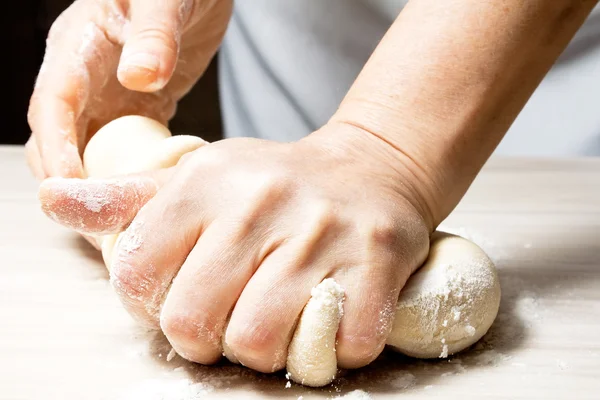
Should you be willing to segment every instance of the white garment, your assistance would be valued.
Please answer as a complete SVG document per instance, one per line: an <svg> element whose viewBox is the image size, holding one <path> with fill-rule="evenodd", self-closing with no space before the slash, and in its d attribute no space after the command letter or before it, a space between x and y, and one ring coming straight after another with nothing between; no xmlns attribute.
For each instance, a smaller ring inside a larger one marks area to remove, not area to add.
<svg viewBox="0 0 600 400"><path fill-rule="evenodd" d="M236 2L233 17L220 53L220 91L226 137L250 136L282 141L297 140L315 130L329 119L381 38L407 1L403 0L242 0ZM538 88L497 149L495 154L551 156L600 155L600 7L596 7L591 16Z"/></svg>

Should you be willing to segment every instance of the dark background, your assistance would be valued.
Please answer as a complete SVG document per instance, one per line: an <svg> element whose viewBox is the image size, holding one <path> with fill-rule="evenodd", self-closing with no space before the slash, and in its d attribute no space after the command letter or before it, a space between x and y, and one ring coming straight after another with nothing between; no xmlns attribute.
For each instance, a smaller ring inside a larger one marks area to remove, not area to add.
<svg viewBox="0 0 600 400"><path fill-rule="evenodd" d="M5 81L5 104L2 108L3 127L0 131L0 144L24 144L31 133L26 118L29 100L37 74L43 58L47 33L52 23L60 13L73 2L66 0L21 0L7 5L2 17L5 21L0 24L0 40L3 76ZM222 129L218 99L216 58L193 90L180 102L176 116L170 123L171 130L175 133L191 133L196 134L211 142L220 138Z"/></svg>

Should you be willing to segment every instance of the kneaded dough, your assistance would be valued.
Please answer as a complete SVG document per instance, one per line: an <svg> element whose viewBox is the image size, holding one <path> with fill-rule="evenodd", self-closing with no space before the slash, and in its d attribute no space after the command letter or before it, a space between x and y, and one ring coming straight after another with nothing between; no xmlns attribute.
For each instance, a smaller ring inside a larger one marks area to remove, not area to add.
<svg viewBox="0 0 600 400"><path fill-rule="evenodd" d="M494 264L482 249L467 239L443 232L435 232L432 239L428 258L420 269L410 277L400 294L392 329L386 343L391 349L416 358L445 358L467 348L479 340L489 329L496 317L499 308L501 293L499 280ZM319 298L327 298L322 292L329 292L329 297L339 299L341 289L328 279L319 284L313 291L312 297L302 314L288 351L287 367L289 376L293 381L309 386L323 386L332 382L337 372L335 349L330 343L335 342L338 326L330 322L341 315L340 303L333 301L321 302ZM315 362L322 362L318 368L314 366Z"/></svg>
<svg viewBox="0 0 600 400"><path fill-rule="evenodd" d="M84 170L88 178L106 178L115 176L145 172L174 166L184 154L197 149L208 142L195 136L185 135L172 136L170 130L162 124L150 118L136 115L129 115L114 120L105 125L91 138L86 147L83 156ZM109 270L113 248L118 238L119 234L98 236L104 262Z"/></svg>
<svg viewBox="0 0 600 400"><path fill-rule="evenodd" d="M499 308L501 293L499 280L494 264L481 248L470 241L458 236L437 231L432 238L429 256L424 265L410 278L400 294L392 330L387 342L392 348L409 356L420 358L445 358L470 346L479 340L488 330L495 319Z"/></svg>
<svg viewBox="0 0 600 400"><path fill-rule="evenodd" d="M474 344L487 332L497 315L501 296L499 280L493 263L481 248L463 237L436 231L432 237L429 256L423 266L410 278L400 294L392 330L387 342L390 348L410 356L420 358L445 358ZM175 165L183 155L204 145L206 141L192 136L172 136L168 129L156 121L141 116L126 116L107 124L91 139L84 153L84 167L89 177L107 177L164 168ZM289 347L286 368L290 379L304 385L318 387L331 383L337 375L336 337L343 310L344 290L332 279L326 279L312 290L311 297L303 311ZM109 235L101 238L103 257L108 268L111 253L119 235ZM233 362L238 362L227 344L223 343L224 355Z"/></svg>
<svg viewBox="0 0 600 400"><path fill-rule="evenodd" d="M337 361L335 349L336 343L336 335L343 313L343 305L344 291L342 287L330 278L324 280L311 291L311 297L304 309L296 328L288 350L287 363L286 367L290 378L299 383L309 386L317 387L329 384L335 377L337 373Z"/></svg>

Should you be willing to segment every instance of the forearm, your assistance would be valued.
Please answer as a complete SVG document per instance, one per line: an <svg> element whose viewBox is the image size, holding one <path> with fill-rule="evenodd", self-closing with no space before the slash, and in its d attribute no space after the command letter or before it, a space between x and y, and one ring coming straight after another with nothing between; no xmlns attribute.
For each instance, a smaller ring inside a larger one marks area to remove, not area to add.
<svg viewBox="0 0 600 400"><path fill-rule="evenodd" d="M454 1L414 0L407 5L381 42L342 103L331 121L352 124L373 135L395 150L398 160L412 170L434 225L440 223L456 205L514 120L534 90L598 1L552 0L511 0L490 2L475 0Z"/></svg>

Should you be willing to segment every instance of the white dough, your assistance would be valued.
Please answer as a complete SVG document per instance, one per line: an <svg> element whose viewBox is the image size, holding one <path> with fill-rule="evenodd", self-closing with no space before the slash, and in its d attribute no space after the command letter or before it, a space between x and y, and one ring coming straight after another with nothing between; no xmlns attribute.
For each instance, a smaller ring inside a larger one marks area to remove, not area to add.
<svg viewBox="0 0 600 400"><path fill-rule="evenodd" d="M291 379L296 382L309 386L317 387L329 384L335 377L337 373L337 362L335 349L336 343L336 336L343 312L344 289L331 278L324 280L311 291L311 297L304 309L288 349L287 370Z"/></svg>
<svg viewBox="0 0 600 400"><path fill-rule="evenodd" d="M132 115L119 118L110 122L101 128L90 140L85 149L83 156L84 168L88 178L106 178L121 175L145 172L174 166L184 154L197 149L207 143L203 139L194 136L184 135L172 136L168 128L153 119L141 116ZM109 270L112 251L120 234L103 236L99 238L103 259Z"/></svg>
<svg viewBox="0 0 600 400"><path fill-rule="evenodd" d="M112 121L105 125L91 138L86 147L83 156L84 169L88 177L103 178L140 172L155 168L153 158L163 140L171 137L170 131L163 125L152 119L140 116L125 116Z"/></svg>
<svg viewBox="0 0 600 400"><path fill-rule="evenodd" d="M498 312L501 294L499 280L493 263L480 247L464 238L440 232L436 232L432 240L429 256L425 263L410 279L401 291L391 334L386 342L396 350L413 357L422 358L445 358L470 346L476 342L488 331Z"/></svg>
<svg viewBox="0 0 600 400"><path fill-rule="evenodd" d="M395 350L417 358L445 358L474 344L488 331L497 314L500 301L500 284L494 265L487 255L475 244L461 237L436 231L432 239L429 257L424 264L409 280L401 292L392 329L387 344ZM175 165L183 155L207 143L194 136L172 136L166 127L148 118L128 115L105 125L90 141L83 156L85 169L89 177L107 177L164 168ZM287 368L289 376L293 381L309 386L319 387L331 383L337 374L336 337L343 310L344 290L332 279L326 279L312 290L311 297L303 311L288 349ZM101 238L102 253L108 268L110 257L118 235L109 235ZM234 363L238 361L223 339L224 355Z"/></svg>

